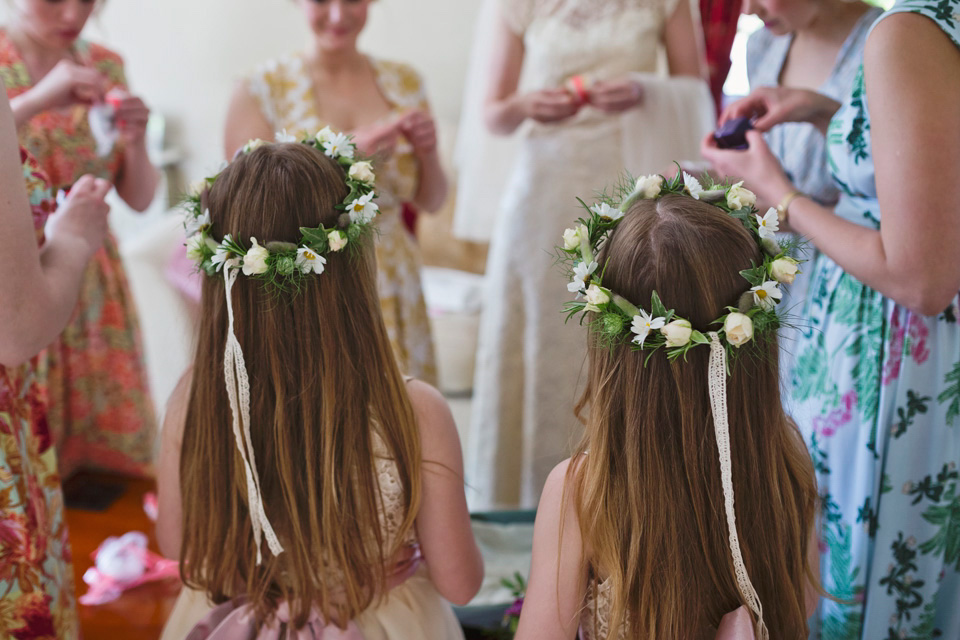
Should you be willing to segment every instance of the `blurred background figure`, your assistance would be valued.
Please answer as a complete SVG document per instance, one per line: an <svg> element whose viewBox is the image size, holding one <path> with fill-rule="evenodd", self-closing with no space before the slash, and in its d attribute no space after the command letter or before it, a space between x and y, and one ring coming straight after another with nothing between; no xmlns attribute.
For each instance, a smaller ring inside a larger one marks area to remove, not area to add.
<svg viewBox="0 0 960 640"><path fill-rule="evenodd" d="M116 53L80 38L85 24L101 3L89 0L15 0L7 25L0 33L0 69L17 123L20 141L35 157L56 191L68 192L81 175L90 174L112 182L121 198L134 210L145 210L152 202L160 177L148 158L145 136L149 111L142 100L127 91L123 62ZM141 476L151 474L156 432L154 412L148 392L137 314L115 239L109 234L86 272L77 309L70 323L40 359L38 373L49 394L48 422L58 451L62 474L66 477L81 466Z"/></svg>
<svg viewBox="0 0 960 640"><path fill-rule="evenodd" d="M625 170L635 174L659 172L675 158L697 156L697 143L690 138L713 129L713 109L707 83L700 22L689 2L671 0L594 2L583 0L490 2L482 10L488 33L478 33L474 55L476 76L468 91L460 142L466 164L462 163L456 231L469 238L492 232L467 459L467 475L473 508L535 506L548 473L566 454L579 425L572 409L586 348L576 326L565 326L561 312L567 289L549 254L578 206L575 197L604 187ZM486 148L480 122L496 135L520 134L514 143ZM658 75L658 54L665 50L666 68Z"/></svg>
<svg viewBox="0 0 960 640"><path fill-rule="evenodd" d="M369 57L357 49L357 40L364 29L371 0L297 0L313 36L306 51L272 60L238 86L231 100L225 131L225 151L228 159L250 139L273 140L275 132L315 133L326 126L352 134L361 154L374 157L381 213L376 248L381 305L388 332L402 372L422 380L436 383L436 367L432 339L421 284L419 250L401 215L404 202L426 211L437 211L446 200L447 182L439 157L437 131L420 75L410 66Z"/></svg>

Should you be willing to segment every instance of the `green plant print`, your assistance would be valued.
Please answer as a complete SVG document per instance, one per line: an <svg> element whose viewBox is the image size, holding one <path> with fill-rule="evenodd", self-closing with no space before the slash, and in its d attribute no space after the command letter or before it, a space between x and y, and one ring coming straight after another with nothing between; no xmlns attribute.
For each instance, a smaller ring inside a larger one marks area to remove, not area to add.
<svg viewBox="0 0 960 640"><path fill-rule="evenodd" d="M904 495L913 495L914 499L910 504L917 505L925 498L932 502L939 503L946 489L949 482L956 482L960 476L954 463L943 464L942 470L937 474L935 479L930 475L925 476L919 483L909 482L904 486L903 491Z"/></svg>
<svg viewBox="0 0 960 640"><path fill-rule="evenodd" d="M849 526L838 523L836 526L827 526L825 533L830 555L830 585L828 591L839 600L853 603L831 602L824 605L830 611L824 616L821 627L821 637L833 640L859 640L862 621L862 605L858 602L864 591L863 586L856 583L861 568L852 566L851 543L851 531Z"/></svg>
<svg viewBox="0 0 960 640"><path fill-rule="evenodd" d="M902 530L891 545L894 560L885 576L880 579L879 584L886 587L887 596L894 596L896 611L893 618L890 630L898 635L892 637L901 638L900 633L906 623L911 621L913 612L923 605L923 597L921 591L926 582L916 577L919 568L916 562L918 554L916 540L912 537L904 539Z"/></svg>
<svg viewBox="0 0 960 640"><path fill-rule="evenodd" d="M824 410L839 403L839 395L836 383L832 380L829 369L828 362L821 339L813 346L809 347L800 354L795 363L792 379L794 399L803 401L815 396L823 398Z"/></svg>
<svg viewBox="0 0 960 640"><path fill-rule="evenodd" d="M870 128L863 99L865 94L864 85L863 69L862 64L854 81L850 106L856 109L856 114L851 123L849 132L845 139L849 146L850 156L857 165L863 160L867 160L869 156L868 152L869 148L865 134Z"/></svg>
<svg viewBox="0 0 960 640"><path fill-rule="evenodd" d="M957 494L957 482L953 481L943 494L941 504L930 506L922 515L925 520L939 528L934 536L920 545L920 549L925 555L932 554L943 557L946 564L954 564L956 570L960 572L960 498Z"/></svg>
<svg viewBox="0 0 960 640"><path fill-rule="evenodd" d="M897 412L898 421L894 425L892 431L893 438L899 438L906 433L909 427L913 425L915 418L919 415L926 414L928 410L928 406L932 399L930 396L920 396L919 393L913 390L907 390L907 402L905 407L898 407Z"/></svg>
<svg viewBox="0 0 960 640"><path fill-rule="evenodd" d="M870 537L874 538L879 527L879 518L878 511L872 507L872 498L868 496L863 505L859 508L856 522L864 524ZM883 474L881 483L880 492L881 496L892 491L892 486L890 483L890 478L888 474Z"/></svg>
<svg viewBox="0 0 960 640"><path fill-rule="evenodd" d="M946 389L938 395L937 399L940 404L948 403L946 418L948 426L953 426L956 419L960 414L960 363L959 361L945 377Z"/></svg>

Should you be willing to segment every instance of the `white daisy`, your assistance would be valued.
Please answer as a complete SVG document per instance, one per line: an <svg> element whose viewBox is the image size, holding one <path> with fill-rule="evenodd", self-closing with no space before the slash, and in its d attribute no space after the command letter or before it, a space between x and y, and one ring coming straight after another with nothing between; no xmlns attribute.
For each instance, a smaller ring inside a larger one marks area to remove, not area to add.
<svg viewBox="0 0 960 640"><path fill-rule="evenodd" d="M595 261L588 264L580 260L575 266L573 280L567 286L569 292L574 293L580 293L584 292L587 286L587 281L599 266Z"/></svg>
<svg viewBox="0 0 960 640"><path fill-rule="evenodd" d="M217 271L221 271L224 265L228 260L232 254L231 250L226 245L232 242L232 238L231 234L227 234L224 238L220 245L218 245L211 260Z"/></svg>
<svg viewBox="0 0 960 640"><path fill-rule="evenodd" d="M640 309L638 315L634 316L632 323L631 330L635 335L632 342L642 347L646 339L651 331L658 330L664 327L665 323L665 318L661 317L653 317L645 311Z"/></svg>
<svg viewBox="0 0 960 640"><path fill-rule="evenodd" d="M758 225L758 234L762 240L775 240L775 235L779 228L779 223L777 210L771 207L763 216L755 214Z"/></svg>
<svg viewBox="0 0 960 640"><path fill-rule="evenodd" d="M769 312L782 298L782 293L777 282L773 281L766 281L762 284L751 288L750 291L753 295L754 304L764 310Z"/></svg>
<svg viewBox="0 0 960 640"><path fill-rule="evenodd" d="M698 180L686 172L683 172L683 179L685 187L689 194L695 199L699 200L702 192L704 191L702 186Z"/></svg>
<svg viewBox="0 0 960 640"><path fill-rule="evenodd" d="M335 133L322 143L325 155L334 159L341 157L352 159L354 156L354 147L347 136L342 133Z"/></svg>
<svg viewBox="0 0 960 640"><path fill-rule="evenodd" d="M275 134L275 141L279 143L294 143L298 141L297 137L293 135L288 133L285 127L283 130Z"/></svg>
<svg viewBox="0 0 960 640"><path fill-rule="evenodd" d="M351 223L368 223L377 215L379 208L375 202L372 202L375 194L371 192L354 200L349 204L347 209Z"/></svg>
<svg viewBox="0 0 960 640"><path fill-rule="evenodd" d="M211 224L211 218L209 209L206 209L202 215L188 219L185 226L187 238L189 238L209 228Z"/></svg>
<svg viewBox="0 0 960 640"><path fill-rule="evenodd" d="M609 221L616 221L623 217L623 212L610 206L608 203L600 203L592 206L590 210L604 220Z"/></svg>
<svg viewBox="0 0 960 640"><path fill-rule="evenodd" d="M296 265L302 273L307 274L312 273L319 274L323 273L325 267L326 261L324 257L319 255L311 249L304 247L300 247L297 251Z"/></svg>

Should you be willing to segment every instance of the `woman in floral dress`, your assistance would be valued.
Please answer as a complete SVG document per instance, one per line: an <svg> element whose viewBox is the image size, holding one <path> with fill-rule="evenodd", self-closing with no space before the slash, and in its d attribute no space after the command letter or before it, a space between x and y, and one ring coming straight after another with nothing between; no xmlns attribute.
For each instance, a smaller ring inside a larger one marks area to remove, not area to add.
<svg viewBox="0 0 960 640"><path fill-rule="evenodd" d="M414 238L404 227L400 212L405 202L427 212L439 209L446 197L447 185L438 154L435 126L420 76L408 65L370 58L357 49L357 39L365 25L371 0L297 0L314 35L308 50L271 61L238 85L230 105L225 136L227 158L251 139L273 139L277 131L292 134L315 133L327 125L338 131L351 132L361 153L374 158L380 211L376 252L381 306L389 337L403 373L435 384L436 370L431 333L421 287L419 253Z"/></svg>
<svg viewBox="0 0 960 640"><path fill-rule="evenodd" d="M16 0L10 23L0 33L0 75L6 84L22 145L35 156L57 192L69 190L80 176L88 173L112 182L123 199L135 210L144 210L152 200L160 176L147 157L145 131L149 112L141 100L128 94L122 61L116 53L78 38L88 18L99 2L53 3L44 0ZM115 239L110 235L86 272L78 306L70 324L41 357L38 375L49 396L49 421L64 478L83 466L138 475L150 473L157 429L148 391L137 316ZM102 104L109 93L118 135L115 145L99 148L90 123L90 104Z"/></svg>
<svg viewBox="0 0 960 640"><path fill-rule="evenodd" d="M812 274L810 296L804 308L791 391L793 416L806 437L818 473L822 497L822 579L826 590L841 601L823 600L814 628L818 638L960 638L960 388L960 331L957 293L960 288L960 78L960 0L899 0L876 22L867 38L862 67L843 106L809 90L761 89L730 108L725 116L754 115L760 131L786 121L811 121L826 132L829 166L842 197L833 211L796 195L758 132L749 134L749 151L725 153L705 140L704 151L723 173L742 176L770 205L779 205L789 226L808 238L822 254L808 268Z"/></svg>
<svg viewBox="0 0 960 640"><path fill-rule="evenodd" d="M74 639L79 637L72 568L55 450L46 420L44 390L36 378L37 352L54 338L68 320L76 302L84 267L101 243L106 232L107 205L102 201L111 184L88 176L81 178L58 212L44 243L44 224L55 207L47 179L31 156L22 148L18 157L14 123L7 100L0 99L0 189L4 194L4 206L0 208L0 223L6 247L0 254L0 271L16 276L0 279L0 406L0 637L18 639Z"/></svg>

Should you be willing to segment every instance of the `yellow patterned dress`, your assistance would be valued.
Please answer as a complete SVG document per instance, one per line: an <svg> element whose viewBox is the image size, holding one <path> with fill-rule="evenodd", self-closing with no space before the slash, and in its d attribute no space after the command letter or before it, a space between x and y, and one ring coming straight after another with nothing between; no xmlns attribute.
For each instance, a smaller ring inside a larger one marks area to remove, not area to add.
<svg viewBox="0 0 960 640"><path fill-rule="evenodd" d="M381 215L378 219L379 235L376 247L380 301L386 328L403 373L434 384L436 372L431 334L421 286L419 253L414 239L401 222L402 203L412 201L420 180L419 164L408 141L401 138L393 154L388 159L375 162ZM257 100L263 114L277 132L286 129L291 134L316 133L327 124L319 118L309 72L304 55L296 54L268 62L247 79L248 90ZM390 118L409 111L430 109L420 77L411 67L399 63L370 59L381 92L391 106Z"/></svg>
<svg viewBox="0 0 960 640"><path fill-rule="evenodd" d="M63 478L83 466L125 474L150 475L156 435L155 417L148 390L137 314L115 238L108 234L103 246L87 267L74 317L58 339L39 358L37 377L48 393L49 410L48 419ZM109 154L100 157L88 121L88 106L74 105L70 108L41 112L17 130L21 144L36 158L55 191L69 189L78 178L87 173L116 183L123 166L123 143L118 143ZM114 52L81 39L74 44L73 59L107 76L111 88L127 88L122 59ZM17 49L5 30L0 30L0 71L10 99L27 91L35 85Z"/></svg>

